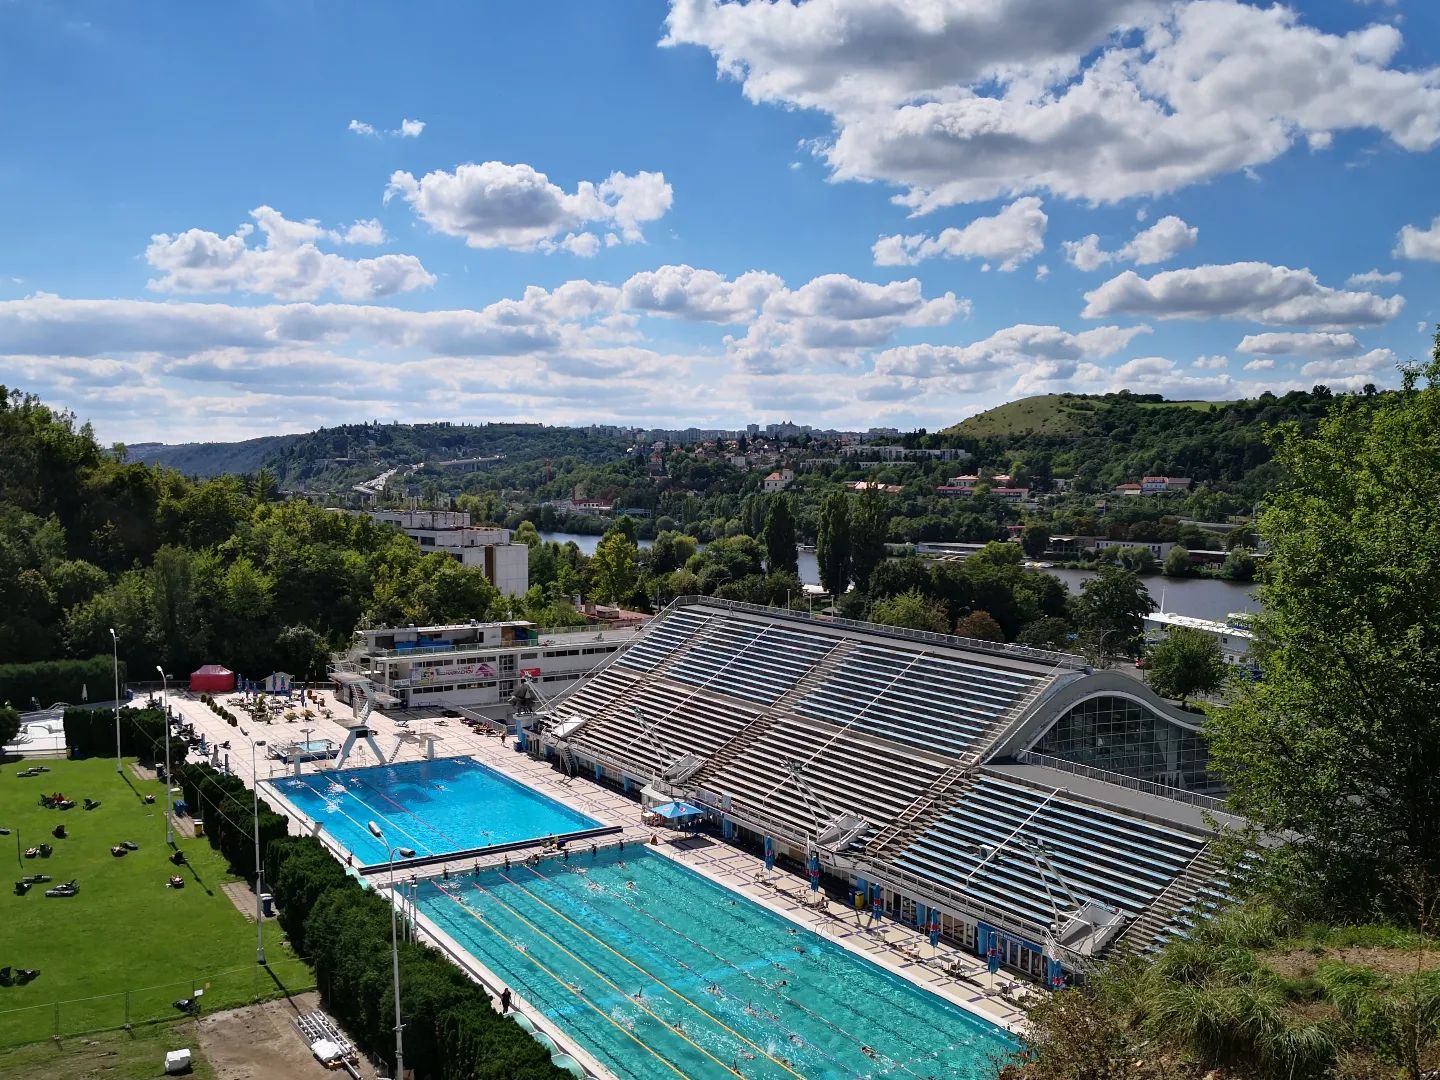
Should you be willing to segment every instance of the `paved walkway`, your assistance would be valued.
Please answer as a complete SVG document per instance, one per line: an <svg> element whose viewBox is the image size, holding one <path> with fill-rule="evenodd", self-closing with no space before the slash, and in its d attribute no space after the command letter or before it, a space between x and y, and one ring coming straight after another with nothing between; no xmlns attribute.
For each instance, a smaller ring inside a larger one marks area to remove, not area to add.
<svg viewBox="0 0 1440 1080"><path fill-rule="evenodd" d="M662 831L653 850L675 860L1010 1031L1016 1031L1024 1022L1017 1000L1038 991L1003 974L990 976L982 959L945 942L932 950L926 932L884 918L875 926L870 918L810 890L804 878L778 869L766 873L761 858L719 841ZM648 843L657 831L639 824L639 803L583 777L567 778L547 763L517 752L511 741L476 733L459 721L416 714L401 727L394 718L376 711L368 721L384 754L392 753L395 732L435 734L437 756L468 755L608 825L622 826L626 843ZM312 727L309 738L342 742L348 730L339 718L351 719L351 710L326 691L319 693L334 718L319 717L299 722L256 723L239 707L239 695L227 695L221 703L241 719L235 729L197 698L172 691L170 704L212 742L230 741L229 769L252 784L250 739L276 743L304 739L301 728ZM425 875L458 874L502 859L500 855L427 866ZM255 754L256 771L262 779L287 775L293 768L266 756L263 748ZM397 762L423 758L421 746L409 741L398 747ZM348 763L356 766L377 764L358 744ZM325 763L308 763L302 769L312 773ZM377 885L386 883L386 874L369 876Z"/></svg>

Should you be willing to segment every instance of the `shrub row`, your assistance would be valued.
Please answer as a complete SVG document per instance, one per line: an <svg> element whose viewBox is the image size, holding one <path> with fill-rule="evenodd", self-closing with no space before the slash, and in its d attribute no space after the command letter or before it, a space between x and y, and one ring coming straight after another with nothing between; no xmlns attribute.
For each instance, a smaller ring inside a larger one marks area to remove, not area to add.
<svg viewBox="0 0 1440 1080"><path fill-rule="evenodd" d="M63 719L66 744L72 758L109 757L115 755L115 713L108 709L71 708L66 710ZM163 739L165 730L164 713L159 709L139 709L126 707L120 710L120 750L123 755L135 757L147 763L163 761L165 756ZM184 739L172 738L171 749L171 763L184 761L189 748Z"/></svg>
<svg viewBox="0 0 1440 1080"><path fill-rule="evenodd" d="M209 706L214 713L227 721L230 727L238 727L238 719L235 714L222 706L214 697L207 693L202 693L201 701Z"/></svg>
<svg viewBox="0 0 1440 1080"><path fill-rule="evenodd" d="M394 1002L391 978L391 929L389 904L348 875L316 838L285 836L274 839L266 849L267 878L280 910L280 922L297 951L312 958L325 1006L363 1050L392 1061ZM418 1080L566 1080L569 1075L552 1064L546 1051L510 1019L496 1014L486 993L438 951L424 944L400 943L401 986L406 1062Z"/></svg>
<svg viewBox="0 0 1440 1080"><path fill-rule="evenodd" d="M21 711L27 711L36 700L43 708L60 701L77 703L87 696L99 700L107 700L113 696L115 675L112 656L105 655L84 659L70 659L8 664L0 664L0 703L8 702ZM123 688L126 678L126 664L122 661L119 665L119 682Z"/></svg>
<svg viewBox="0 0 1440 1080"><path fill-rule="evenodd" d="M255 857L256 808L250 788L237 777L221 773L206 763L182 764L174 769L175 781L181 789L192 816L203 821L209 845L226 858L232 871L254 884L256 876ZM259 799L258 829L261 852L265 851L270 842L287 834L288 819L275 811L264 799ZM266 881L266 891L274 891Z"/></svg>

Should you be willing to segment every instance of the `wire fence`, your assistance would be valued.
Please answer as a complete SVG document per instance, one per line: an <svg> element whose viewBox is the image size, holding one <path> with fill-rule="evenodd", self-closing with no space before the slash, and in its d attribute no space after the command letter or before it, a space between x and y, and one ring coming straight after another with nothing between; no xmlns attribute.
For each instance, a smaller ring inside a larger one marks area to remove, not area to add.
<svg viewBox="0 0 1440 1080"><path fill-rule="evenodd" d="M49 1039L78 1036L177 1018L183 1014L175 1004L185 998L196 1002L198 1016L314 989L316 984L314 971L304 959L284 958L265 965L253 964L210 974L193 974L157 985L0 1011L0 1046L12 1046Z"/></svg>

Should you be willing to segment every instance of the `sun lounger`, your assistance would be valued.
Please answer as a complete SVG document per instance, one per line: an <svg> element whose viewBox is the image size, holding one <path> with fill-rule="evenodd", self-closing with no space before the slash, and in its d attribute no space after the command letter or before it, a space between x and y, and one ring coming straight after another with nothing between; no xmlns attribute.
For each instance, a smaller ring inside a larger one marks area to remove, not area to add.
<svg viewBox="0 0 1440 1080"><path fill-rule="evenodd" d="M72 880L71 882L46 890L45 895L48 897L72 897L78 893L78 883Z"/></svg>

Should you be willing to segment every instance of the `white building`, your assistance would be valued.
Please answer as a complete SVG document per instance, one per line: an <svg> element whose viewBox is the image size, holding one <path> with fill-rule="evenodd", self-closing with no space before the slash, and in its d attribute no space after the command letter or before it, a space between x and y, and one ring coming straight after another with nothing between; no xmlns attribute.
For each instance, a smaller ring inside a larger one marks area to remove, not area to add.
<svg viewBox="0 0 1440 1080"><path fill-rule="evenodd" d="M767 493L779 492L784 490L794 481L794 472L788 468L772 472L765 477L762 483L762 490Z"/></svg>
<svg viewBox="0 0 1440 1080"><path fill-rule="evenodd" d="M1244 624L1244 615L1232 615L1227 622L1222 622L1163 612L1154 612L1144 617L1144 637L1147 645L1154 645L1164 640L1173 628L1186 628L1199 630L1217 639L1220 644L1222 656L1226 664L1250 666L1249 651L1255 634Z"/></svg>
<svg viewBox="0 0 1440 1080"><path fill-rule="evenodd" d="M372 519L394 524L416 541L424 551L448 554L465 565L480 567L490 582L505 595L522 596L528 589L528 568L529 550L526 545L513 543L510 531L505 529L471 526L469 512L424 510L375 510L370 512Z"/></svg>
<svg viewBox="0 0 1440 1080"><path fill-rule="evenodd" d="M1176 546L1174 542L1150 542L1138 540L1121 540L1105 538L1096 538L1093 542L1093 551L1098 552L1113 548L1119 549L1132 548L1139 548L1147 551L1157 560L1163 562L1171 549Z"/></svg>
<svg viewBox="0 0 1440 1080"><path fill-rule="evenodd" d="M341 700L357 705L364 699L363 684L369 680L381 707L420 708L469 706L486 713L508 713L508 702L522 678L529 677L545 700L572 687L632 641L639 629L594 627L539 629L529 622L518 621L357 630L353 649L332 666L331 679Z"/></svg>

